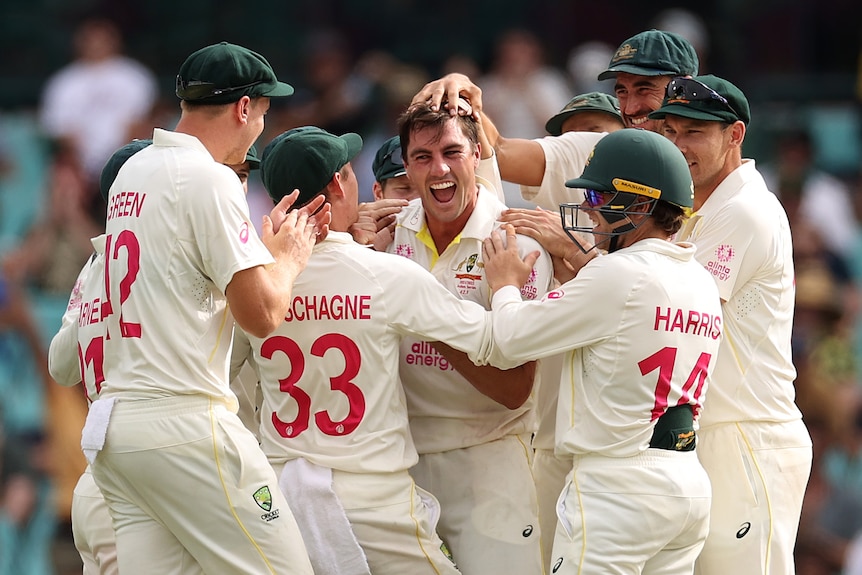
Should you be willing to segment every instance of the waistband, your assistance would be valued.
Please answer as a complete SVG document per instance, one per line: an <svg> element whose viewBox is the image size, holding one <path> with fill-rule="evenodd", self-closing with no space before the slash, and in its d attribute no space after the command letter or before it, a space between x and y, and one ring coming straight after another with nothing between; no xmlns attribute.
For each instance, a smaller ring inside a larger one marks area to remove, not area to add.
<svg viewBox="0 0 862 575"><path fill-rule="evenodd" d="M154 417L163 417L204 412L214 409L220 409L236 413L236 403L228 400L201 395L183 395L154 399L117 399L113 409L113 416L128 417L132 416L146 419Z"/></svg>

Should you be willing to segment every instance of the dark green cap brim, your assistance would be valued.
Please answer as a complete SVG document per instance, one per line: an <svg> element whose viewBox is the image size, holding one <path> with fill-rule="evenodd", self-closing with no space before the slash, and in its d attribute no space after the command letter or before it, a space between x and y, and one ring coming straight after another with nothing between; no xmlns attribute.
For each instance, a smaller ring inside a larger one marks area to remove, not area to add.
<svg viewBox="0 0 862 575"><path fill-rule="evenodd" d="M294 94L295 90L292 86L286 83L282 82L277 82L275 88L264 93L260 94L261 96L272 97L278 97L289 96Z"/></svg>
<svg viewBox="0 0 862 575"><path fill-rule="evenodd" d="M248 162L251 170L255 170L260 168L260 159L257 153L257 148L253 145L252 145L246 155L245 162Z"/></svg>
<svg viewBox="0 0 862 575"><path fill-rule="evenodd" d="M602 190L603 184L597 182L582 178L576 178L565 181L565 186L569 188L575 188L590 189L598 191L610 191L608 190Z"/></svg>
<svg viewBox="0 0 862 575"><path fill-rule="evenodd" d="M650 68L628 64L620 64L610 68L599 74L598 80L614 79L620 72L643 76L677 75L679 71L661 68Z"/></svg>
<svg viewBox="0 0 862 575"><path fill-rule="evenodd" d="M724 122L732 123L740 119L730 111L724 110L707 111L702 109L696 109L690 106L677 104L670 104L664 106L648 115L649 119L664 119L666 115L672 115L696 120Z"/></svg>

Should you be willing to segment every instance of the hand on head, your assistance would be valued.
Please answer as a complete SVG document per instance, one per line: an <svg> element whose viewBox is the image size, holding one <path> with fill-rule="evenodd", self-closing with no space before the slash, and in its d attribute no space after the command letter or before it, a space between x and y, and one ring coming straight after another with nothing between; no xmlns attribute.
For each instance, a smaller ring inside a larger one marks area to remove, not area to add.
<svg viewBox="0 0 862 575"><path fill-rule="evenodd" d="M481 89L466 76L458 73L451 73L440 79L429 82L415 95L411 104L430 102L432 109L436 110L442 107L449 109L451 115L470 115L477 120L482 109L482 102ZM448 106L447 102L459 102L457 107Z"/></svg>
<svg viewBox="0 0 862 575"><path fill-rule="evenodd" d="M322 241L328 233L331 220L331 206L325 199L323 195L318 195L301 208L294 211L304 214L313 226L317 241ZM287 218L295 201L299 195L299 190L295 190L290 194L283 197L273 209L269 216L264 215L264 227L268 220L274 235L278 233L282 224Z"/></svg>

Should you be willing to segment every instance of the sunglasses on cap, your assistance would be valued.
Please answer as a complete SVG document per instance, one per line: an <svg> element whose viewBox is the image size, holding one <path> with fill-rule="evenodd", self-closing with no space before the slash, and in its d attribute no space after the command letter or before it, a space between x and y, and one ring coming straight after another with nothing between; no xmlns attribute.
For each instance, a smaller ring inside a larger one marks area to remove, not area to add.
<svg viewBox="0 0 862 575"><path fill-rule="evenodd" d="M214 83L194 80L186 82L179 74L176 78L176 95L183 100L200 100L228 93L246 89L264 83L265 79L240 86L224 88L216 88Z"/></svg>
<svg viewBox="0 0 862 575"><path fill-rule="evenodd" d="M399 166L403 166L404 164L401 145L399 145L384 155L383 160L388 161L395 165Z"/></svg>
<svg viewBox="0 0 862 575"><path fill-rule="evenodd" d="M610 195L616 192L606 192L589 189L585 189L585 200L588 206L592 208L600 207L608 202Z"/></svg>
<svg viewBox="0 0 862 575"><path fill-rule="evenodd" d="M671 80L667 86L666 95L669 101L675 100L688 101L701 101L716 100L722 104L731 112L738 117L739 115L726 98L711 88L693 78L677 77Z"/></svg>

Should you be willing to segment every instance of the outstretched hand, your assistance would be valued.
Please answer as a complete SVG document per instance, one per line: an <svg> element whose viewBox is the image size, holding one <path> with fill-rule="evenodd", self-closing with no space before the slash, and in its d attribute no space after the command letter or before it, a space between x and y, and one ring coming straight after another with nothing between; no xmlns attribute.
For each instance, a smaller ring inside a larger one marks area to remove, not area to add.
<svg viewBox="0 0 862 575"><path fill-rule="evenodd" d="M534 251L528 254L522 259L519 255L515 230L513 226L507 224L502 227L505 234L505 242L498 229L492 231L491 235L483 241L483 260L486 279L493 293L504 286L511 285L521 289L526 283L534 266L540 255L539 251Z"/></svg>

